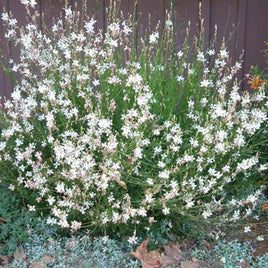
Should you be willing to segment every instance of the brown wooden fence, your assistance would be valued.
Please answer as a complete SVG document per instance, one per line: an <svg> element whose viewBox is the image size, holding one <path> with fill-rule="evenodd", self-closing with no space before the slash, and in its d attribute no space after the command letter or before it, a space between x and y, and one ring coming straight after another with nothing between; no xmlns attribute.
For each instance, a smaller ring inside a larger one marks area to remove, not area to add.
<svg viewBox="0 0 268 268"><path fill-rule="evenodd" d="M232 32L232 38L228 45L233 58L236 60L244 49L244 66L240 76L243 77L249 70L252 65L259 65L262 70L265 66L265 60L261 52L264 48L264 42L268 40L268 0L173 0L174 8L177 13L178 23L178 29L182 29L190 19L193 32L200 30L199 8L199 4L202 3L202 16L204 20L206 43L212 38L216 23L218 29L219 37L227 36L227 40ZM152 25L156 24L159 20L163 21L165 17L167 7L170 5L171 0L138 0L137 7L137 13L141 23L147 25L148 21L148 14L151 13L151 21ZM50 25L53 17L58 16L63 9L65 0L37 0L39 11L43 13L45 22ZM89 12L97 18L99 27L105 31L106 11L109 0L87 0L89 8ZM22 25L26 23L26 14L19 0L0 0L0 10L11 11L18 20L19 24ZM12 89L12 84L0 66L0 96L10 96ZM3 38L5 29L0 21L0 30L1 46L4 53L16 59L18 56L18 51L4 45ZM126 15L128 12L133 13L135 0L114 0L120 4L120 8ZM82 0L68 0L70 5L78 4L78 9L82 4Z"/></svg>

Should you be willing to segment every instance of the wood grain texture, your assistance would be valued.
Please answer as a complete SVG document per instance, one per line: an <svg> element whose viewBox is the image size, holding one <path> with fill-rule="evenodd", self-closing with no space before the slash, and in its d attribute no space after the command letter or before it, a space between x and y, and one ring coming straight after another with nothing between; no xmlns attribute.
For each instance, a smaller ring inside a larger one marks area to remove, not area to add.
<svg viewBox="0 0 268 268"><path fill-rule="evenodd" d="M202 3L202 10L201 14L204 21L205 35L205 42L207 46L213 37L215 26L217 23L218 41L221 41L224 35L233 60L234 61L238 59L244 49L244 67L238 76L241 80L245 74L249 72L251 66L257 64L262 70L265 66L265 60L260 50L265 49L264 41L268 40L267 32L268 26L268 0L262 0L171 0L137 0L137 17L140 25L141 32L148 28L154 29L157 23L161 20L160 27L160 31L163 26L163 22L166 16L166 11L172 2L177 15L177 27L179 35L178 44L183 40L183 32L190 19L192 31L191 30L190 38L200 30L199 4ZM65 5L65 0L37 0L38 4L38 9L43 15L42 20L40 16L40 23L46 23L48 30L53 24L54 19L62 16ZM109 12L109 0L87 0L88 7L84 17L93 15L97 21L97 28L105 33L107 16ZM0 11L4 9L13 13L20 25L25 25L26 21L26 14L19 0L0 0ZM4 40L4 29L1 20L0 25L0 39L1 48L7 58L13 57L16 61L20 55L18 49L6 44ZM12 89L12 85L2 68L0 68L0 95L9 97ZM119 6L120 10L127 19L129 13L133 15L135 0L111 0L114 5L115 1ZM77 7L78 10L82 10L82 0L68 0L67 6ZM148 19L150 15L150 23ZM137 39L141 37L137 35Z"/></svg>

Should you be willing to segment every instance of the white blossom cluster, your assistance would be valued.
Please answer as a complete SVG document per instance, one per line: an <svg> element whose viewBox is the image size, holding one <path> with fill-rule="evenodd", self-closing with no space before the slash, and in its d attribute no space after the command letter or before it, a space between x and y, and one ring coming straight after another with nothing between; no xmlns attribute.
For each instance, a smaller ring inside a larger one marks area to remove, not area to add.
<svg viewBox="0 0 268 268"><path fill-rule="evenodd" d="M193 63L188 62L182 50L175 52L176 66L182 66L183 70L173 79L179 88L193 77L199 82L189 86L202 93L202 97L191 96L182 100L187 104L183 119L174 114L165 118L154 108L160 104L155 92L144 74L144 63L133 57L133 48L131 39L132 27L127 21L116 21L109 24L105 35L97 31L94 19L88 19L80 29L73 24L75 13L69 7L65 12L64 22L58 19L47 34L32 22L19 30L17 22L6 13L2 13L2 20L7 24L6 38L15 40L20 49L20 62L10 61L12 70L20 76L21 80L14 88L12 99L4 102L4 122L1 126L0 151L1 168L8 171L1 181L9 184L10 191L20 190L29 194L29 210L48 209L47 223L76 231L82 227L93 228L111 225L141 226L147 230L157 221L177 215L193 215L208 218L219 215L224 220L235 220L251 214L260 194L260 190L237 197L235 193L239 187L254 177L260 177L267 171L267 164L260 161L258 156L251 148L255 136L267 122L267 98L263 87L256 92L240 94L238 83L234 78L242 64L238 63L229 67L229 52L224 48L217 52L211 48L206 51L197 51L195 60L202 68L201 73L197 73ZM159 32L153 32L148 39L148 48L151 52L157 45ZM153 61L146 64L150 71L163 71L166 67L156 66ZM32 7L36 1L21 1ZM214 55L213 68L208 59ZM168 22L168 29L173 29Z"/></svg>

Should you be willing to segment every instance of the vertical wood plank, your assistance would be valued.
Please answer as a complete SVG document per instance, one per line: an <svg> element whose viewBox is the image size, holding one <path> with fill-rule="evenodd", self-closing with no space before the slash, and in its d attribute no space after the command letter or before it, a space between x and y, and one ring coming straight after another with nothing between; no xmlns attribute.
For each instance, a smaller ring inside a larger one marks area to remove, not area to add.
<svg viewBox="0 0 268 268"><path fill-rule="evenodd" d="M135 1L127 0L122 0L118 1L119 3L119 8L121 12L123 12L124 17L126 20L129 16L130 15L132 16L135 10Z"/></svg>
<svg viewBox="0 0 268 268"><path fill-rule="evenodd" d="M96 30L99 31L99 30L103 31L103 17L105 14L103 7L104 1L102 0L90 0L86 1L86 10L84 10L83 3L83 1L81 0L80 1L72 0L72 1L71 5L73 9L80 11L81 15L81 17L84 21L92 18L93 16L96 21ZM83 21L82 24L84 23ZM83 11L83 15L82 13Z"/></svg>
<svg viewBox="0 0 268 268"><path fill-rule="evenodd" d="M46 28L50 29L54 23L56 18L57 19L58 19L64 14L65 0L56 0L58 1L52 0L40 0L42 17L42 24L45 25ZM68 5L71 6L71 0L68 0Z"/></svg>
<svg viewBox="0 0 268 268"><path fill-rule="evenodd" d="M242 58L244 62L245 58L245 41L246 29L247 5L247 0L238 0L237 5L237 26L235 48L234 47L235 53L235 60L238 61L241 53L243 53L243 57ZM243 79L244 75L244 63L243 63L241 71L238 73L237 77L240 82ZM241 88L243 87L243 83L242 82Z"/></svg>
<svg viewBox="0 0 268 268"><path fill-rule="evenodd" d="M201 15L203 20L204 32L204 37L205 47L207 47L209 43L211 35L211 1L213 0L202 0L201 3Z"/></svg>
<svg viewBox="0 0 268 268"><path fill-rule="evenodd" d="M262 71L266 66L265 59L261 51L265 48L264 42L268 40L267 30L268 28L268 20L267 16L268 12L268 4L267 0L247 0L246 32L245 37L245 73L248 73L252 65L258 65Z"/></svg>
<svg viewBox="0 0 268 268"><path fill-rule="evenodd" d="M235 33L237 30L237 0L227 0L223 1L219 0L211 0L211 8L210 12L211 16L210 23L210 41L213 37L214 33L214 25L217 25L217 45L219 49L221 44L224 38L227 47L234 62L234 58L236 57L235 49L236 41L235 42L236 37Z"/></svg>
<svg viewBox="0 0 268 268"><path fill-rule="evenodd" d="M0 66L0 96L3 97L10 98L10 97L12 90L12 84L10 79L6 72L4 70L2 66ZM3 26L3 22L0 15L0 42L1 48L3 55L3 59L8 65L9 60L11 56L10 44L7 41L4 36L6 31L5 27ZM6 11L4 12L9 12L9 4L8 0L3 0L1 1L0 2L0 7L1 15L4 10Z"/></svg>
<svg viewBox="0 0 268 268"><path fill-rule="evenodd" d="M175 1L174 11L176 12L177 21L177 25L178 43L179 47L183 44L185 37L185 31L188 26L189 21L190 23L190 28L189 43L192 43L193 39L194 36L198 34L199 30L199 1L185 0Z"/></svg>
<svg viewBox="0 0 268 268"><path fill-rule="evenodd" d="M6 94L6 75L4 71L2 66L0 66L0 97L4 97ZM6 50L5 46L4 33L5 31L3 26L3 22L1 19L0 24L0 39L1 53L3 53L4 54L0 56L6 57ZM7 11L7 5L6 1L0 1L0 8L1 14L4 10Z"/></svg>
<svg viewBox="0 0 268 268"><path fill-rule="evenodd" d="M162 29L163 25L164 20L165 22L165 1L163 0L150 0L142 1L144 0L140 0L138 1L137 10L140 25L142 25L143 30L145 30L149 29L154 30L158 23L160 22L160 29ZM149 21L149 17L150 15L150 19Z"/></svg>
<svg viewBox="0 0 268 268"><path fill-rule="evenodd" d="M18 21L18 25L21 27L22 27L26 26L29 21L31 22L31 19L27 13L25 6L19 1L10 1L8 2L9 6L9 9L10 11ZM15 63L21 62L20 61L20 47L13 44L12 43L11 50L11 56ZM36 10L39 11L40 9L40 1L37 1ZM18 75L16 75L16 79L20 82L21 77ZM38 25L39 27L40 25L40 17L37 21Z"/></svg>

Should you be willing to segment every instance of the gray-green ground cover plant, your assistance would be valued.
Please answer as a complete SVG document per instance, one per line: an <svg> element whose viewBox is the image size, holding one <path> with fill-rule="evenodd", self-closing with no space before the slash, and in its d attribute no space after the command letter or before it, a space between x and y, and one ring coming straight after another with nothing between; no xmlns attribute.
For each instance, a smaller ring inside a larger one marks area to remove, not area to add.
<svg viewBox="0 0 268 268"><path fill-rule="evenodd" d="M240 242L236 240L230 241L228 242L224 240L216 243L213 249L209 250L205 247L201 248L196 248L192 250L192 256L201 260L204 260L205 262L213 267L236 268L247 265L249 265L245 267L252 267L257 268L266 267L268 263L268 255L267 253L262 256L258 256L254 261L253 256L253 249L250 244L250 242Z"/></svg>
<svg viewBox="0 0 268 268"><path fill-rule="evenodd" d="M28 231L27 226L34 221L23 205L22 199L15 195L16 194L11 195L7 188L0 187L0 195L1 199L0 206L0 245L1 243L0 250L0 255L13 255L18 245L18 244L26 242L28 238Z"/></svg>
<svg viewBox="0 0 268 268"><path fill-rule="evenodd" d="M41 267L42 263L46 267L63 268L70 267L114 267L131 268L140 267L140 263L136 260L133 260L130 255L130 245L125 241L118 241L104 237L99 237L94 239L87 234L86 233L68 237L64 237L56 233L51 234L50 226L48 226L42 219L37 219L35 224L30 225L29 228L28 241L21 245L25 253L25 257L20 259L16 258L9 264L13 267L36 267ZM46 259L48 260L46 264Z"/></svg>
<svg viewBox="0 0 268 268"><path fill-rule="evenodd" d="M179 50L176 44L176 35L172 16L168 14L161 34L157 26L136 44L136 20L125 20L114 14L110 16L105 34L95 28L96 19L83 17L82 25L79 13L66 6L63 18L58 18L50 28L40 28L36 22L38 12L35 8L35 1L22 1L28 10L29 22L25 27L18 27L16 19L6 12L2 12L2 19L6 25L6 38L20 48L20 61L9 60L11 70L20 78L13 91L11 100L4 101L1 117L0 156L1 183L23 196L30 212L36 212L45 216L48 224L75 232L80 229L86 229L93 234L118 235L127 239L129 243L136 243L138 235L158 229L165 220L173 232L193 233L195 224L199 222L211 222L217 224L235 221L252 216L263 187L257 182L266 178L267 161L258 149L266 140L261 139L267 124L267 111L266 82L261 83L253 92L239 92L240 82L235 78L242 65L238 62L232 64L224 41L218 50L213 44L205 48L202 30L190 47L187 35L183 47Z"/></svg>

